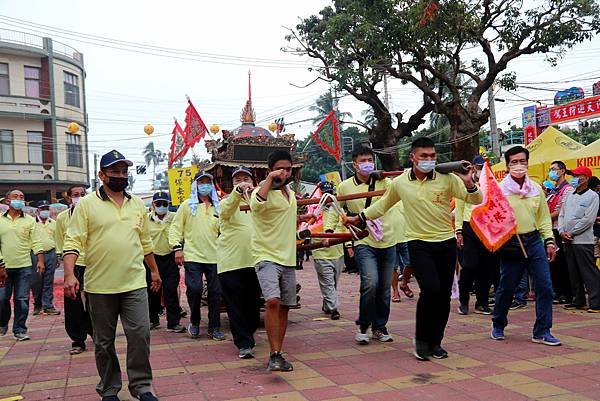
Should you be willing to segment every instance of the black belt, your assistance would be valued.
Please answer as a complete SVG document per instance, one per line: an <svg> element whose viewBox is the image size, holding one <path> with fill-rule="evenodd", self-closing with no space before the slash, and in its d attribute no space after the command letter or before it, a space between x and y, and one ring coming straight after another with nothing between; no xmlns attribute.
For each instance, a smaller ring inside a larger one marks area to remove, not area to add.
<svg viewBox="0 0 600 401"><path fill-rule="evenodd" d="M534 238L534 237L541 238L539 231L536 230L531 232L522 234L518 234L521 239L525 239L526 240Z"/></svg>

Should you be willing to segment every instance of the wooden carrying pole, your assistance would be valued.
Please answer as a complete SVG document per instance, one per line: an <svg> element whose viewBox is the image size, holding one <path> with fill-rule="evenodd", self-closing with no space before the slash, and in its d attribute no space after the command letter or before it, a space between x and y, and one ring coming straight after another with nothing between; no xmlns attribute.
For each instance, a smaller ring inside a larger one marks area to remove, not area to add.
<svg viewBox="0 0 600 401"><path fill-rule="evenodd" d="M318 249L326 247L324 243L321 241L317 242L311 243L310 244L298 245L297 247L297 251L301 251L312 250ZM334 238L336 239L331 239L328 246L332 246L344 243L349 241L350 240L339 238Z"/></svg>
<svg viewBox="0 0 600 401"><path fill-rule="evenodd" d="M376 191L372 191L368 192L345 195L339 196L336 197L338 201L344 201L363 198L372 197L382 196L385 192L385 190L378 190ZM313 198L311 199L301 199L297 200L297 205L300 206L313 204L317 204L320 202L320 198ZM243 205L239 207L241 211L250 211L250 207L247 205ZM327 203L331 202L331 200L328 200Z"/></svg>

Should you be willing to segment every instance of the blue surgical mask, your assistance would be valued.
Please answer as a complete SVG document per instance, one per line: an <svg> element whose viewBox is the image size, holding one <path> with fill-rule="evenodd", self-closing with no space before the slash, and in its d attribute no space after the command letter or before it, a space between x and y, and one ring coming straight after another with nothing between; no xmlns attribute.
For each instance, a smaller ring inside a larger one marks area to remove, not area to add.
<svg viewBox="0 0 600 401"><path fill-rule="evenodd" d="M359 164L359 169L360 173L365 174L369 174L373 171L375 167L373 162L364 162Z"/></svg>
<svg viewBox="0 0 600 401"><path fill-rule="evenodd" d="M43 211L40 211L40 217L43 219L48 219L50 215L50 212L45 210L41 210Z"/></svg>
<svg viewBox="0 0 600 401"><path fill-rule="evenodd" d="M161 216L166 214L168 211L168 206L158 206L154 208L156 209L155 210L156 214L161 215Z"/></svg>
<svg viewBox="0 0 600 401"><path fill-rule="evenodd" d="M25 200L13 199L11 200L10 201L10 207L17 210L22 210L25 206Z"/></svg>
<svg viewBox="0 0 600 401"><path fill-rule="evenodd" d="M579 178L577 177L572 177L570 181L570 185L574 187L575 188L577 188L579 185Z"/></svg>
<svg viewBox="0 0 600 401"><path fill-rule="evenodd" d="M434 169L436 165L436 161L434 160L419 160L417 164L417 169L424 173L428 173L434 170Z"/></svg>
<svg viewBox="0 0 600 401"><path fill-rule="evenodd" d="M213 187L212 184L199 184L198 187L198 193L201 195L205 196L209 196L211 192Z"/></svg>
<svg viewBox="0 0 600 401"><path fill-rule="evenodd" d="M556 171L552 170L550 170L548 174L549 179L553 181L557 181L559 179L559 175Z"/></svg>

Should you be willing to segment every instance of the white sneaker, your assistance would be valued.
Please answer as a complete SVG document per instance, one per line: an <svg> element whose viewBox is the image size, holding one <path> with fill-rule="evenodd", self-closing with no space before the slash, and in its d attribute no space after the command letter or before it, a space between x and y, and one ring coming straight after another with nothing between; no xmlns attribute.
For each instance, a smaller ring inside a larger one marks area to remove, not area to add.
<svg viewBox="0 0 600 401"><path fill-rule="evenodd" d="M355 336L355 340L358 344L362 345L366 345L369 344L370 340L370 338L368 334L366 333L357 332Z"/></svg>

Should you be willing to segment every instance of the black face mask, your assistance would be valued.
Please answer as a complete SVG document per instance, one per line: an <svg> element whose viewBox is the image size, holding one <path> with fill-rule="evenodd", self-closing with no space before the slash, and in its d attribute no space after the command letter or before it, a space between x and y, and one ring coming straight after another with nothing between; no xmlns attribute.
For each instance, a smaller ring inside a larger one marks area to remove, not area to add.
<svg viewBox="0 0 600 401"><path fill-rule="evenodd" d="M126 177L116 177L108 176L109 180L107 184L106 184L108 188L115 192L120 192L124 191L127 187L129 183L128 178Z"/></svg>

